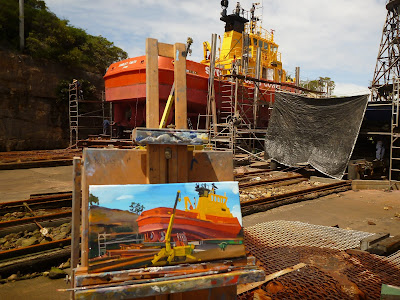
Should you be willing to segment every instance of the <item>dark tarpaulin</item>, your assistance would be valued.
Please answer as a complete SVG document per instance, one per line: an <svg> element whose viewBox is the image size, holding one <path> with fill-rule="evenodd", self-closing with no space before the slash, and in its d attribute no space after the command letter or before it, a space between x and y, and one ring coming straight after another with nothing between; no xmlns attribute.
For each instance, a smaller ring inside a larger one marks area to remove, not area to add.
<svg viewBox="0 0 400 300"><path fill-rule="evenodd" d="M309 98L287 93L276 93L273 109L266 136L265 145L266 154L271 158L282 164L294 167L300 164L309 164L321 172L334 178L341 179L344 173L356 142L367 104L368 95L333 98Z"/></svg>

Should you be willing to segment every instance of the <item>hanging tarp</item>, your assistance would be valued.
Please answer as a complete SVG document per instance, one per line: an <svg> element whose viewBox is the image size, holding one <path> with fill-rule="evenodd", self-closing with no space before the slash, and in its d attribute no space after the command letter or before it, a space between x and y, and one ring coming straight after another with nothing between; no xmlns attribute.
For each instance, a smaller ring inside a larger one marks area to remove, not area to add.
<svg viewBox="0 0 400 300"><path fill-rule="evenodd" d="M367 104L368 95L332 98L310 98L288 93L276 93L272 114L266 136L265 145L266 154L272 159L287 166L295 167L301 164L309 164L321 172L334 178L341 179L344 173L356 142Z"/></svg>

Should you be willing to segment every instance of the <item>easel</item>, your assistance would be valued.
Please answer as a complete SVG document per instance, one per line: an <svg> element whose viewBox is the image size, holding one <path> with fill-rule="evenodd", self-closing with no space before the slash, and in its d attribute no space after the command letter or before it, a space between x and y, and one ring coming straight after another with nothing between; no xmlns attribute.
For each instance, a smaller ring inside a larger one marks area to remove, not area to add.
<svg viewBox="0 0 400 300"><path fill-rule="evenodd" d="M112 282L113 278L120 278L129 275L133 270L95 274L88 274L88 235L89 223L88 219L89 185L132 184L216 181L233 181L233 161L231 152L203 151L189 151L187 145L169 144L148 144L146 149L84 149L82 162L79 158L74 158L74 174L72 244L71 263L75 270L72 276L72 288L87 287L73 292L72 299L131 299L135 298L148 299L221 299L223 294L228 299L236 299L236 285L238 284L264 280L264 272L254 266L254 260L252 263L253 267L247 267L245 261L244 268L215 275L188 278L184 280L173 280L149 283L97 288L96 284ZM158 56L166 56L175 59L175 125L178 130L187 128L186 69L185 45L178 43L174 45L159 43L153 39L146 39L146 90L147 94L146 105L146 120L148 128L158 128L159 117L158 80ZM79 258L79 229L81 219L81 266L76 269ZM82 207L80 204L80 196L82 190ZM80 206L82 213L80 218ZM239 264L243 264L243 259Z"/></svg>

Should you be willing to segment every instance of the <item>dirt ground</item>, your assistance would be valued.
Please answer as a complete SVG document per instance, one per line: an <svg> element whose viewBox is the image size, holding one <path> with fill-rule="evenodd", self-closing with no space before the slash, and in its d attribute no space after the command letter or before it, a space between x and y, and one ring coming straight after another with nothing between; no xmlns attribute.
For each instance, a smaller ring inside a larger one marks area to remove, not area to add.
<svg viewBox="0 0 400 300"><path fill-rule="evenodd" d="M38 168L15 170L0 170L0 202L5 202L17 200L21 200L29 198L30 194L43 193L70 191L72 190L72 166L63 166L59 167Z"/></svg>
<svg viewBox="0 0 400 300"><path fill-rule="evenodd" d="M389 192L379 191L362 191L348 191L343 193L330 195L314 200L287 205L264 212L244 217L243 222L245 227L273 220L288 220L305 222L313 224L331 226L337 225L341 228L345 228L369 232L390 232L392 236L400 234L400 218L395 216L400 213L400 191ZM0 202L25 199L32 193L38 193L68 191L72 189L72 166L58 167L35 169L0 171ZM8 283L0 285L0 298L5 300L12 299L39 299L43 300L52 299L69 299L68 293L57 292L57 288L68 288L63 279L53 280L46 277L38 277L33 279Z"/></svg>
<svg viewBox="0 0 400 300"><path fill-rule="evenodd" d="M400 235L400 191L385 192L383 191L369 190L351 191L330 195L316 199L279 207L268 211L255 214L244 217L243 222L245 227L251 226L259 223L276 220L299 221L317 225L332 226L338 225L341 228L369 232L373 233L388 232L392 235Z"/></svg>

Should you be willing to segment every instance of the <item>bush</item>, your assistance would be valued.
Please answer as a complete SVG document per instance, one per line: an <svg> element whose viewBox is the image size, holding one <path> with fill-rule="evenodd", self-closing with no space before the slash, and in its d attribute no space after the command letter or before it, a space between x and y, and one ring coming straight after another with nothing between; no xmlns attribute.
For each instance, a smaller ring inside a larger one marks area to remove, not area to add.
<svg viewBox="0 0 400 300"><path fill-rule="evenodd" d="M58 61L71 66L81 68L87 71L104 74L109 65L113 62L127 58L127 53L102 36L93 36L88 34L83 30L70 25L68 20L59 19L55 14L49 11L44 1L36 0L25 0L25 23L26 53L34 57ZM0 44L7 47L17 49L19 48L19 16L18 1L0 0Z"/></svg>

